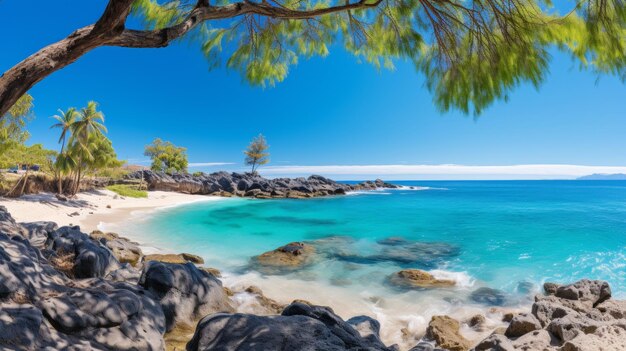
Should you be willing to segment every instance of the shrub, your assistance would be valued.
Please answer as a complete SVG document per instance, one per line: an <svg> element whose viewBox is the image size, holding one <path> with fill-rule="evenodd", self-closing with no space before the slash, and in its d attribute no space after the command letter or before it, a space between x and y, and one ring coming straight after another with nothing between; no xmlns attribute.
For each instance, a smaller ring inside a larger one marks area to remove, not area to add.
<svg viewBox="0 0 626 351"><path fill-rule="evenodd" d="M106 189L110 190L116 193L121 196L137 198L147 198L148 194L146 190L140 190L138 186L132 185L127 185L117 184L115 185L111 185L106 187Z"/></svg>

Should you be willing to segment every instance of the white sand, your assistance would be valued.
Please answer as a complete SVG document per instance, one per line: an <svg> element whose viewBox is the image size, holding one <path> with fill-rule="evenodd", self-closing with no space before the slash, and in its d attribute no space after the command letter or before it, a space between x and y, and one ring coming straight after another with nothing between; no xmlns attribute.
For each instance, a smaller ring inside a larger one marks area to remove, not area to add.
<svg viewBox="0 0 626 351"><path fill-rule="evenodd" d="M17 222L54 221L60 226L67 225L80 225L83 232L90 232L96 229L100 223L118 223L130 217L132 212L139 210L149 210L201 201L207 201L219 199L215 197L202 195L193 195L170 192L156 191L150 191L147 198L138 198L122 197L109 190L98 190L87 192L79 193L76 198L66 202L60 201L53 194L47 193L23 196L17 199L11 199L0 197L0 205L5 206Z"/></svg>

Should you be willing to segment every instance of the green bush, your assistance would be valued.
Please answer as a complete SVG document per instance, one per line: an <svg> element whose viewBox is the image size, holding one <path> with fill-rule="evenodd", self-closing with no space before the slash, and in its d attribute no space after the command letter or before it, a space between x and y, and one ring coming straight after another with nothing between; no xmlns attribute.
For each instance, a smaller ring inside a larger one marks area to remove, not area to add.
<svg viewBox="0 0 626 351"><path fill-rule="evenodd" d="M138 186L132 185L126 185L118 184L116 185L111 185L106 187L106 189L110 190L116 193L121 196L137 198L147 198L148 194L147 191L138 189Z"/></svg>

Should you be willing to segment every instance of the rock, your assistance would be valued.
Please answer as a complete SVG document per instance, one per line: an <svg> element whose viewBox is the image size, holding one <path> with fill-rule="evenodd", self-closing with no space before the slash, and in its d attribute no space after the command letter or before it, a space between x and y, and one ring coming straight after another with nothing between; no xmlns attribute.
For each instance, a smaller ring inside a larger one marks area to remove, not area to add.
<svg viewBox="0 0 626 351"><path fill-rule="evenodd" d="M138 284L155 295L163 310L166 322L166 330L170 331L178 324L192 325L195 321L208 314L220 312L231 312L233 309L220 281L213 275L199 269L192 263L181 264L167 263L155 261L150 261L145 264Z"/></svg>
<svg viewBox="0 0 626 351"><path fill-rule="evenodd" d="M506 337L519 337L525 334L542 328L542 325L540 323L532 314L523 313L517 315L513 317L505 333Z"/></svg>
<svg viewBox="0 0 626 351"><path fill-rule="evenodd" d="M208 174L168 174L145 170L130 173L126 177L126 181L135 181L141 179L147 183L149 190L155 190L174 191L193 194L207 194L223 196L240 196L260 198L282 197L295 198L335 195L342 195L349 191L360 190L373 190L379 188L397 188L397 186L378 180L353 185L336 182L330 179L317 175L313 175L307 178L284 178L266 179L255 173L235 173L219 172Z"/></svg>
<svg viewBox="0 0 626 351"><path fill-rule="evenodd" d="M40 221L42 222L21 223L21 225L26 231L26 236L32 245L38 248L43 248L47 239L50 234L58 229L58 225L54 222L50 222Z"/></svg>
<svg viewBox="0 0 626 351"><path fill-rule="evenodd" d="M515 351L514 347L509 339L508 339L503 335L497 334L493 334L488 337L476 345L474 349L476 351Z"/></svg>
<svg viewBox="0 0 626 351"><path fill-rule="evenodd" d="M461 335L459 331L460 325L458 321L448 316L433 316L426 331L426 336L430 339L434 340L439 347L452 351L462 351L469 350L471 346L471 342Z"/></svg>
<svg viewBox="0 0 626 351"><path fill-rule="evenodd" d="M76 278L82 278L103 277L110 272L121 267L119 262L114 256L110 250L80 231L79 226L71 227L65 226L49 234L48 238L45 244L46 248L52 251L53 256L48 256L52 262L60 263L59 268L69 273ZM71 264L71 270L65 270Z"/></svg>
<svg viewBox="0 0 626 351"><path fill-rule="evenodd" d="M454 280L436 279L434 276L427 272L415 269L406 269L394 273L389 277L389 281L394 285L406 288L422 288L420 289L433 288L450 287L455 285Z"/></svg>
<svg viewBox="0 0 626 351"><path fill-rule="evenodd" d="M446 243L430 242L409 242L402 239L395 242L392 240L385 240L379 241L380 249L378 253L366 255L341 251L337 251L333 253L332 258L348 262L362 264L375 264L383 262L390 262L402 265L414 265L426 268L435 268L441 263L459 255L460 251L458 247Z"/></svg>
<svg viewBox="0 0 626 351"><path fill-rule="evenodd" d="M215 268L209 267L197 267L200 269L215 276L217 278L219 278L223 275L221 275L221 271Z"/></svg>
<svg viewBox="0 0 626 351"><path fill-rule="evenodd" d="M199 256L186 253L180 254L155 254L145 255L143 258L143 262L157 261L167 263L172 263L183 264L189 262L200 264L204 264L204 260Z"/></svg>
<svg viewBox="0 0 626 351"><path fill-rule="evenodd" d="M353 350L390 351L395 349L364 338L349 324L337 316L329 308L295 303L286 308L281 316L259 316L247 314L218 314L210 315L201 320L192 339L187 345L187 351L208 350L239 350L254 351L277 350L315 350L336 351Z"/></svg>
<svg viewBox="0 0 626 351"><path fill-rule="evenodd" d="M486 320L485 316L481 314L478 314L473 316L469 319L468 324L471 327L477 330L482 330L483 327L486 322Z"/></svg>
<svg viewBox="0 0 626 351"><path fill-rule="evenodd" d="M120 263L128 263L134 266L139 262L143 254L139 244L135 243L114 233L104 233L99 231L95 231L90 234L90 238L97 240L109 249Z"/></svg>
<svg viewBox="0 0 626 351"><path fill-rule="evenodd" d="M356 316L349 319L346 322L351 325L356 329L360 336L370 341L372 344L383 345L383 343L380 337L380 323L376 320L372 318L367 316L362 315L360 316Z"/></svg>
<svg viewBox="0 0 626 351"><path fill-rule="evenodd" d="M505 322L512 322L510 321L514 318L515 314L511 312L508 312L504 314L503 315L502 321Z"/></svg>
<svg viewBox="0 0 626 351"><path fill-rule="evenodd" d="M10 237L0 233L0 329L0 349L25 350L55 350L59 349L70 350L160 350L164 348L162 336L165 329L165 320L161 308L153 299L153 295L134 285L106 281L100 278L85 279L72 281L64 274L57 271L51 266L38 249L32 246L29 241L19 236Z"/></svg>
<svg viewBox="0 0 626 351"><path fill-rule="evenodd" d="M503 306L506 302L506 296L503 292L499 290L486 287L482 287L477 289L470 294L470 299L475 302L483 304L497 306Z"/></svg>
<svg viewBox="0 0 626 351"><path fill-rule="evenodd" d="M6 207L0 205L0 232L10 236L17 235L24 235L28 232L24 228L15 221L9 213Z"/></svg>
<svg viewBox="0 0 626 351"><path fill-rule="evenodd" d="M286 305L281 304L274 300L265 296L260 288L256 286L248 286L244 291L245 294L251 295L255 298L251 301L247 298L246 302L251 305L251 309L257 314L264 315L278 315L282 312ZM241 306L238 309L239 312L241 310ZM238 297L236 295L235 299Z"/></svg>
<svg viewBox="0 0 626 351"><path fill-rule="evenodd" d="M554 295L559 287L560 285L555 283L547 282L543 284L543 286L545 294L548 295Z"/></svg>
<svg viewBox="0 0 626 351"><path fill-rule="evenodd" d="M611 290L607 282L604 281L583 279L575 283L558 287L555 296L561 298L572 300L576 300L591 304L593 308L598 304L609 299L611 296Z"/></svg>
<svg viewBox="0 0 626 351"><path fill-rule="evenodd" d="M284 269L291 270L299 268L307 264L311 261L312 257L315 252L315 248L308 244L300 242L293 242L271 251L266 252L254 258L252 262L263 271L268 272L273 272Z"/></svg>

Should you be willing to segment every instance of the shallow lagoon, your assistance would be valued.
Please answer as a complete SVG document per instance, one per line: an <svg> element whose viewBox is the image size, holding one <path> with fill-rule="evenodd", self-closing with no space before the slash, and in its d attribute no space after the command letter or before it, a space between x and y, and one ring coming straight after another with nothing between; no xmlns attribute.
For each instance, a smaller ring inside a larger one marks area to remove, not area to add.
<svg viewBox="0 0 626 351"><path fill-rule="evenodd" d="M132 224L115 229L145 244L165 251L190 252L203 255L207 265L223 270L227 285L259 285L268 296L285 303L298 298L331 306L345 318L361 313L379 318L383 327L382 335L389 342L397 342L407 346L422 334L432 314L450 314L460 319L466 318L477 312L486 313L491 324L497 325L502 311L470 294L481 286L501 290L504 298L495 300L505 308L523 308L530 305L532 296L544 281L568 282L585 277L609 280L616 297L626 297L626 181L439 181L435 182L399 182L404 185L425 188L373 191L338 197L300 200L270 200L226 199L216 202L198 203L165 209L137 218ZM248 267L249 258L292 241L316 241L322 255L316 263L296 272L279 275L262 274ZM387 280L389 274L402 268L417 268L429 271L438 277L456 279L457 288L423 291L408 291L390 287ZM400 238L406 240L399 243L388 238Z"/></svg>

